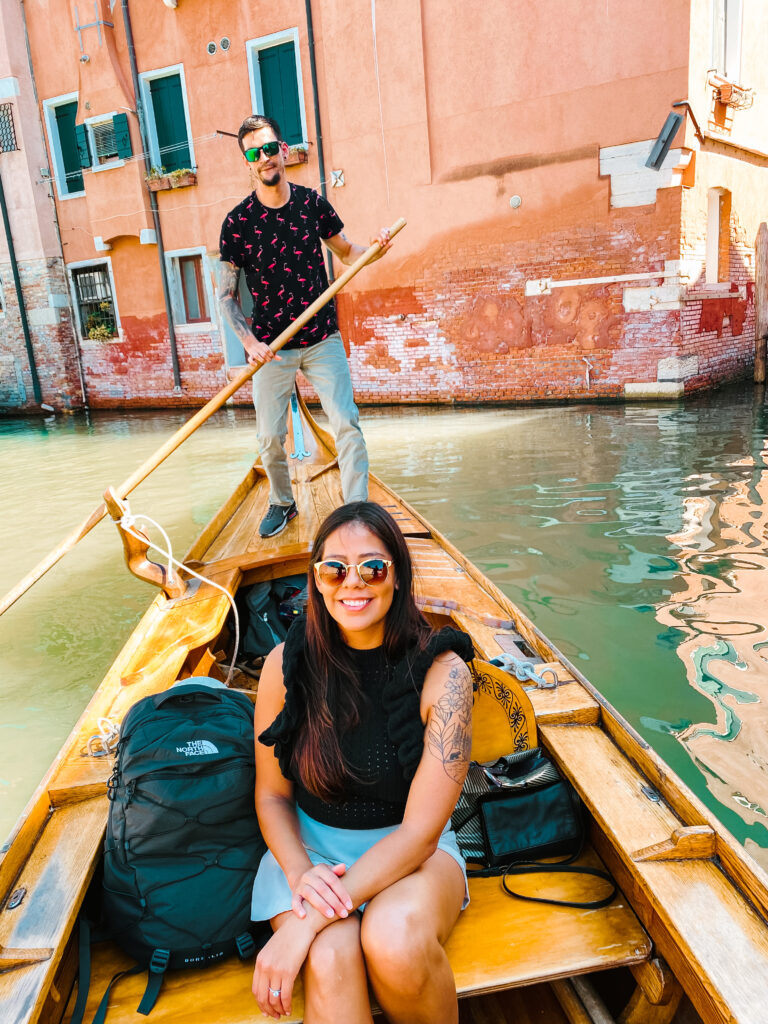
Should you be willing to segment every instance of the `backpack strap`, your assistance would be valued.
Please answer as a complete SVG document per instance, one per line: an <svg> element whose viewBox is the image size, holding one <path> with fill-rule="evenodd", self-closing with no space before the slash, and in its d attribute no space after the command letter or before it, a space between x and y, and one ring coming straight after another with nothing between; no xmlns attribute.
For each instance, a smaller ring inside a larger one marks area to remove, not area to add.
<svg viewBox="0 0 768 1024"><path fill-rule="evenodd" d="M607 872L600 869L572 864L573 857L559 863L519 862L508 866L502 876L502 887L507 894L519 899L546 904L584 909L600 909L607 906L612 902L618 891L614 880ZM581 902L524 895L512 889L507 881L510 875L545 873L556 872L590 875L605 880L611 886L609 894L602 898Z"/></svg>
<svg viewBox="0 0 768 1024"><path fill-rule="evenodd" d="M153 952L148 967L148 979L144 994L136 1012L143 1015L148 1015L154 1006L159 994L164 978L164 974L168 966L170 958L170 950L157 948ZM93 1024L102 1024L102 1022L94 1020Z"/></svg>

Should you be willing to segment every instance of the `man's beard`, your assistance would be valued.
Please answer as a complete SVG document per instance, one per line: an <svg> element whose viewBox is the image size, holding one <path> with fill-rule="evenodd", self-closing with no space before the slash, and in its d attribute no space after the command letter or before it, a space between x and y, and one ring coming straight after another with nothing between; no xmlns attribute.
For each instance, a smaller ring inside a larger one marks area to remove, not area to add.
<svg viewBox="0 0 768 1024"><path fill-rule="evenodd" d="M275 172L273 178L269 179L262 177L262 181L266 186L271 187L276 186L280 181L280 172Z"/></svg>

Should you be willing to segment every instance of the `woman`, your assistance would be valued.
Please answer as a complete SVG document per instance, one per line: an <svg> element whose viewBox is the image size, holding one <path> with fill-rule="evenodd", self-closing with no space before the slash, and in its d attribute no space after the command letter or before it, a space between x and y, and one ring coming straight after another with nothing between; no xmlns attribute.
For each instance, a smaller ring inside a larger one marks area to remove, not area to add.
<svg viewBox="0 0 768 1024"><path fill-rule="evenodd" d="M340 507L323 522L316 537L309 571L307 621L294 623L285 642L268 656L261 677L256 708L256 807L268 849L254 883L253 919L270 920L275 933L257 957L252 989L263 1012L274 1018L290 1012L293 980L304 965L306 1024L371 1024L368 982L391 1024L458 1021L454 978L442 947L468 897L463 861L448 823L466 774L471 742L472 682L466 663L473 656L469 636L449 628L434 634L413 600L411 557L397 524L382 507L365 501Z"/></svg>

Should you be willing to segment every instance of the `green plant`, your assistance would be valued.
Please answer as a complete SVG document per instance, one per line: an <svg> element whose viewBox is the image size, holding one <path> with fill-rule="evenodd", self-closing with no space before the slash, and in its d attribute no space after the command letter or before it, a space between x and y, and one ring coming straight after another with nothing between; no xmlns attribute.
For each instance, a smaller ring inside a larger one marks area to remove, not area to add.
<svg viewBox="0 0 768 1024"><path fill-rule="evenodd" d="M156 181L166 176L165 167L160 167L152 166L145 177L145 181Z"/></svg>
<svg viewBox="0 0 768 1024"><path fill-rule="evenodd" d="M97 310L93 310L87 317L85 325L87 335L90 340L109 341L117 334L116 326L112 304L108 301L102 301L99 305Z"/></svg>
<svg viewBox="0 0 768 1024"><path fill-rule="evenodd" d="M168 177L171 179L172 183L177 183L185 178L189 176L194 176L195 173L193 169L188 167L184 168L179 168L168 173Z"/></svg>

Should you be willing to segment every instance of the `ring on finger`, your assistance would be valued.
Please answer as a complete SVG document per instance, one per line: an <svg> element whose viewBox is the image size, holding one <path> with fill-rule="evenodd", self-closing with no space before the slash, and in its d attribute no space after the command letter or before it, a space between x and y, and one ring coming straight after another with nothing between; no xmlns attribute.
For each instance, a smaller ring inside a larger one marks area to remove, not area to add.
<svg viewBox="0 0 768 1024"><path fill-rule="evenodd" d="M269 990L269 994L272 998L276 999L280 997L281 993L281 988L274 989L270 987Z"/></svg>

